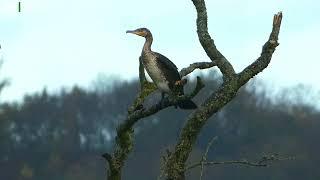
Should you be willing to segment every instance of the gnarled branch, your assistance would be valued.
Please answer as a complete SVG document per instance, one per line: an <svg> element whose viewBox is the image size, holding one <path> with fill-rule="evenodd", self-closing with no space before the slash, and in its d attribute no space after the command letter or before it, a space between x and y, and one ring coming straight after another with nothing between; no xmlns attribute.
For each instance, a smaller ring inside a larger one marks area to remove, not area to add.
<svg viewBox="0 0 320 180"><path fill-rule="evenodd" d="M233 67L229 61L224 57L216 47L214 41L208 32L208 28L207 23L208 19L207 14L205 2L204 0L192 0L193 3L196 8L197 14L197 22L196 20L197 26L197 31L199 40L208 57L210 58L212 62L216 63L221 72L222 72L224 79L228 80L235 75L235 71Z"/></svg>
<svg viewBox="0 0 320 180"><path fill-rule="evenodd" d="M184 68L180 71L180 76L183 77L189 74L195 70L196 69L205 69L210 68L217 65L215 62L195 62L197 63L190 64L189 66L190 67Z"/></svg>
<svg viewBox="0 0 320 180"><path fill-rule="evenodd" d="M239 79L239 83L242 85L249 81L249 80L257 74L262 71L267 67L271 60L273 53L274 52L276 47L279 45L278 40L278 35L279 35L282 18L282 12L280 12L274 15L272 31L267 42L264 45L260 56L257 60L247 67L241 72L238 75Z"/></svg>
<svg viewBox="0 0 320 180"><path fill-rule="evenodd" d="M208 68L217 65L223 75L224 82L218 90L210 95L188 118L186 123L181 132L178 142L173 151L169 156L165 165L165 172L168 180L176 179L181 180L185 179L185 163L188 158L194 144L203 126L211 116L233 99L240 87L246 83L252 77L266 68L270 61L273 53L276 47L282 18L281 12L274 16L273 27L271 34L268 41L264 46L260 57L253 63L246 68L241 73L236 74L231 64L217 49L213 40L208 33L207 20L207 14L204 0L192 0L197 10L197 31L200 43L213 63L195 63L184 69L180 72L181 76L185 76L197 68ZM117 128L117 132L115 148L112 154L107 153L103 155L107 160L109 164L109 168L108 179L113 180L121 180L121 170L128 155L132 151L133 145L133 126L138 120L151 115L163 109L176 104L182 100L193 98L204 86L199 77L197 79L197 86L191 94L178 97L166 97L163 101L156 104L145 110L141 105L145 98L156 89L155 85L146 81L143 67L140 60L139 72L139 76L141 87L141 91L132 105L129 109L127 119ZM221 162L206 162L202 161L202 165L218 164L216 163L224 164ZM240 163L244 164L249 162L239 161L226 161L225 164L230 163Z"/></svg>
<svg viewBox="0 0 320 180"><path fill-rule="evenodd" d="M106 153L102 155L107 161L109 165L108 179L113 180L121 180L121 171L127 157L132 150L133 146L133 128L134 124L143 118L147 117L160 111L170 106L176 105L180 101L192 98L197 95L204 86L204 85L200 77L197 77L197 83L195 89L189 94L177 97L168 97L146 109L142 108L137 109L144 100L144 98L156 89L155 84L151 83L146 80L142 63L140 60L139 72L139 76L141 87L141 91L128 112L127 119L117 128L117 132L115 148L113 154Z"/></svg>
<svg viewBox="0 0 320 180"><path fill-rule="evenodd" d="M202 128L209 118L234 98L240 87L246 83L252 77L266 68L270 61L275 48L279 44L277 43L282 17L282 13L280 12L274 16L273 23L273 28L269 40L264 46L261 56L257 61L250 65L242 72L240 74L234 75L234 71L231 65L219 52L216 48L213 41L207 32L207 18L204 0L192 0L197 10L198 17L197 20L197 26L199 39L208 56L212 59L218 57L219 60L215 61L223 74L226 80L217 91L213 93L189 116L185 125L182 130L178 141L173 152L168 159L165 169L168 180L185 180L185 164L189 156L193 146Z"/></svg>

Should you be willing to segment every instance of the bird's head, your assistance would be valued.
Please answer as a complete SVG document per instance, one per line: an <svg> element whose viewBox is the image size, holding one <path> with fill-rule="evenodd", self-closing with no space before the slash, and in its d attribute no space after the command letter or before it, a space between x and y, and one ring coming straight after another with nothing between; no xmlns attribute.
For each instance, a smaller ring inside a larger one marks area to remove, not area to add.
<svg viewBox="0 0 320 180"><path fill-rule="evenodd" d="M139 28L135 30L130 30L126 31L126 33L130 33L135 34L139 36L145 37L152 36L150 30L149 30L146 28Z"/></svg>

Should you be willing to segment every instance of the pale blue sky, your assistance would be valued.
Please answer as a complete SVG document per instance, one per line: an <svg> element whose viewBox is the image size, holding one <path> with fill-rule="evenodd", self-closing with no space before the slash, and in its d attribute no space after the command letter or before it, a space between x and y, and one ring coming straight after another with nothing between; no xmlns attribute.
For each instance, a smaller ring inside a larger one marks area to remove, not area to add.
<svg viewBox="0 0 320 180"><path fill-rule="evenodd" d="M195 61L209 61L199 43L196 35L195 18L196 13L191 0L163 0L159 1L145 0L134 1L114 0L22 0L22 13L17 13L17 6L18 0L0 0L0 43L2 47L0 51L0 57L5 61L0 74L11 79L11 84L1 95L1 100L13 100L20 99L24 94L39 91L45 86L51 91L57 90L62 86L71 87L74 83L87 87L96 77L101 72L127 79L131 79L138 76L138 59L144 40L140 37L125 34L125 30L146 27L152 31L154 38L153 50L162 53L171 59L180 69ZM279 11L283 11L284 17L279 40L280 44L275 53L270 65L258 78L264 79L271 89L303 83L320 90L319 72L320 60L318 53L320 38L320 0L270 0L266 1L250 0L207 0L207 5L209 20L209 31L214 39L218 48L231 62L238 72L258 57L262 46L270 34L273 15Z"/></svg>

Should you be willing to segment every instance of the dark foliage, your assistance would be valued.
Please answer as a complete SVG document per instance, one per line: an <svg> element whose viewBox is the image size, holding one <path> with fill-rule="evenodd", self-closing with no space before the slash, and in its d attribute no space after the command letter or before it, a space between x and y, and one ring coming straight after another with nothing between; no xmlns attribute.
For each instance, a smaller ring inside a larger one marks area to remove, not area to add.
<svg viewBox="0 0 320 180"><path fill-rule="evenodd" d="M115 129L127 113L127 109L132 102L139 89L139 85L137 81L131 82L122 82L114 87L112 91L104 91L86 90L76 86L70 91L63 90L56 94L48 94L45 88L41 93L25 96L22 103L2 103L0 108L0 179L13 180L27 179L44 180L76 180L106 179L105 171L106 163L101 156L104 152L110 151L113 143ZM266 168L245 168L241 166L225 165L205 168L204 179L282 179L320 179L318 168L320 146L317 142L320 135L320 114L311 106L303 104L291 104L280 99L275 103L266 97L266 92L257 94L247 88L242 88L237 97L220 112L209 121L201 135L189 162L198 161L211 138L216 135L218 139L208 154L208 160L226 160L246 158L253 159L260 158L263 153L278 153L285 156L296 156L296 161L282 161ZM161 157L176 141L180 130L189 111L183 111L172 107L141 121L135 128L136 138L134 151L129 158L124 171L124 179L132 179L147 180L154 179L158 176L161 163ZM195 98L195 102L201 102L219 83L216 73L211 73L206 81L206 88ZM197 168L188 173L188 179L198 179L199 171ZM153 94L146 105L153 103L153 98L159 98L159 94ZM194 86L194 82L189 82L188 87Z"/></svg>

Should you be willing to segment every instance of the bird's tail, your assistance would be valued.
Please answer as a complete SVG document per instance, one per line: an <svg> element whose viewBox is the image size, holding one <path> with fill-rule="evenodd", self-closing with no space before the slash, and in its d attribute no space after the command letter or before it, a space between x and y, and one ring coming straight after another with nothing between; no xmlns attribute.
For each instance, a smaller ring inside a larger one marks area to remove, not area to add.
<svg viewBox="0 0 320 180"><path fill-rule="evenodd" d="M184 109L196 109L197 107L197 105L191 100L183 100L181 101L177 104L179 108Z"/></svg>

